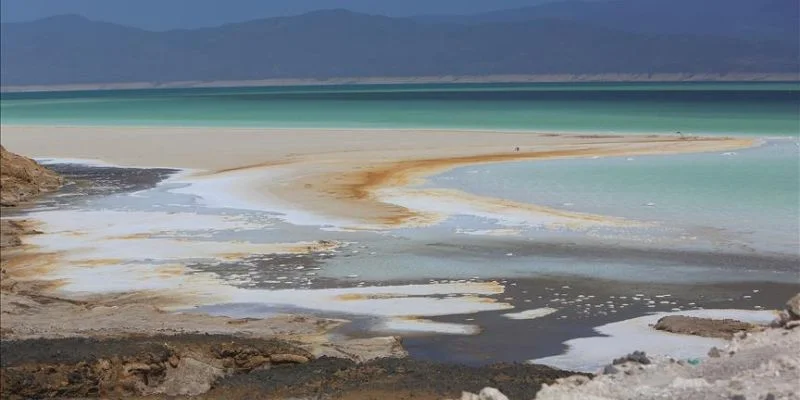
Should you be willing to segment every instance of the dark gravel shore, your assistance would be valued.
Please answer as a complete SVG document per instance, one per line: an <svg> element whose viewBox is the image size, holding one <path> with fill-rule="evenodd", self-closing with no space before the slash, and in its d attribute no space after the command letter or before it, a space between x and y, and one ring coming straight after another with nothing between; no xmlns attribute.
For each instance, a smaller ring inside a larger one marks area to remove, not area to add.
<svg viewBox="0 0 800 400"><path fill-rule="evenodd" d="M3 357L0 366L3 399L102 397L138 397L161 398L165 395L190 394L209 399L300 398L331 399L426 399L459 398L462 390L478 391L485 386L492 386L515 398L532 397L543 383L551 383L572 373L538 365L520 364L502 364L480 367L472 367L404 359L378 359L361 365L349 360L325 357L317 359L291 343L277 340L248 339L226 335L185 335L134 337L101 340L80 338L60 339L42 339L0 342Z"/></svg>

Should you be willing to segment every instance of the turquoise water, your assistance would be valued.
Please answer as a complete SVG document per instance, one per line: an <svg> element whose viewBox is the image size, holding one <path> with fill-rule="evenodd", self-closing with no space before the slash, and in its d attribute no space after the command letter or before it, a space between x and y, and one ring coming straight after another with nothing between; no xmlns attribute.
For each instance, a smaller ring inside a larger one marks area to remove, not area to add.
<svg viewBox="0 0 800 400"><path fill-rule="evenodd" d="M427 185L460 189L487 196L495 196L563 209L658 223L660 227L677 228L678 235L709 239L722 249L752 251L773 251L796 255L800 249L800 141L782 139L769 141L759 147L731 152L658 156L518 162L465 167L431 178Z"/></svg>
<svg viewBox="0 0 800 400"><path fill-rule="evenodd" d="M449 128L515 131L651 133L726 134L787 137L756 148L725 155L719 153L649 157L570 160L504 164L460 169L431 182L436 186L453 187L476 193L579 211L653 221L682 229L686 237L695 235L758 250L797 251L799 174L797 137L800 131L800 83L580 83L558 84L344 85L338 86L91 91L79 92L4 93L0 102L0 122L7 124L298 127L347 128Z"/></svg>
<svg viewBox="0 0 800 400"><path fill-rule="evenodd" d="M576 84L465 84L443 85L356 85L301 87L133 90L25 93L4 93L0 102L0 123L9 124L208 126L362 128L441 128L567 132L670 133L678 131L693 134L727 134L796 136L800 130L800 83L676 83L632 84L580 83Z"/></svg>

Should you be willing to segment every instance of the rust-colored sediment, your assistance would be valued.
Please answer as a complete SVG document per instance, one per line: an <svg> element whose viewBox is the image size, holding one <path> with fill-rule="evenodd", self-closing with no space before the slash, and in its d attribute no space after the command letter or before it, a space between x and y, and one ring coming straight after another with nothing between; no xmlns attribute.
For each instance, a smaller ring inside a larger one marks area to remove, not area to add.
<svg viewBox="0 0 800 400"><path fill-rule="evenodd" d="M592 136L589 143L565 145L561 149L519 152L510 152L417 159L362 165L347 172L329 176L328 185L322 190L338 199L358 201L380 207L382 211L373 221L378 223L391 226L401 225L417 220L426 220L426 216L404 207L382 202L374 197L374 191L380 188L406 186L421 178L462 166L480 164L530 160L539 160L564 158L624 156L711 151L718 151L751 147L755 142L750 139L713 138L695 138L690 140L664 137L643 137L639 140L613 140L617 137L596 137ZM305 188L317 187L306 182Z"/></svg>
<svg viewBox="0 0 800 400"><path fill-rule="evenodd" d="M28 246L16 248L12 250L3 250L3 270L7 278L24 279L39 278L47 275L56 269L62 260L64 253L53 252L51 253L41 253Z"/></svg>

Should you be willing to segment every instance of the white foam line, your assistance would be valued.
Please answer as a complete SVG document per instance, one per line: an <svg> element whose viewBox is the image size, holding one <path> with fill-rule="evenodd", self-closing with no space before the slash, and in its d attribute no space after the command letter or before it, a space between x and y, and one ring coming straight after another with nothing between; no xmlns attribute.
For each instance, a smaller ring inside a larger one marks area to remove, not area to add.
<svg viewBox="0 0 800 400"><path fill-rule="evenodd" d="M676 334L656 330L650 326L661 318L670 315L680 315L704 318L713 318L720 319L729 318L752 323L768 323L775 317L772 311L760 311L729 309L727 310L698 310L658 313L609 324L594 328L597 333L606 336L602 337L579 338L567 341L568 349L565 354L531 360L532 363L543 364L563 369L588 372L595 372L615 359L635 351L643 351L649 354L669 356L677 359L704 358L711 347L722 347L728 342L722 339Z"/></svg>
<svg viewBox="0 0 800 400"><path fill-rule="evenodd" d="M477 325L438 322L424 319L391 318L383 321L372 329L375 331L387 333L431 333L457 335L474 335L480 333L480 329Z"/></svg>
<svg viewBox="0 0 800 400"><path fill-rule="evenodd" d="M179 264L162 265L138 263L90 268L61 268L47 278L67 280L60 289L66 294L103 294L134 292L144 290L168 290L178 298L182 295L192 295L192 305L198 305L246 303L309 309L327 312L383 317L440 316L512 309L511 304L488 301L485 296L503 293L502 285L477 283L455 284L441 284L325 289L289 289L279 290L243 289L229 285L212 273L187 275L168 270L174 266L181 268ZM449 294L462 295L453 297L441 297ZM174 307L183 308L186 304Z"/></svg>
<svg viewBox="0 0 800 400"><path fill-rule="evenodd" d="M502 316L510 319L521 320L526 320L540 318L554 313L559 310L552 308L539 308L535 309L527 310L515 313L507 313Z"/></svg>
<svg viewBox="0 0 800 400"><path fill-rule="evenodd" d="M39 252L61 253L60 260L74 266L85 266L110 265L121 261L139 263L149 260L156 262L177 261L238 259L255 254L274 254L301 252L308 248L320 248L321 244L314 242L275 243L254 243L239 241L190 240L186 237L210 237L214 232L232 230L264 229L270 227L269 223L254 221L240 215L214 215L189 213L98 211L57 210L32 213L28 217L40 222L44 233L25 237L25 244L36 246ZM337 244L326 244L321 247L331 247Z"/></svg>
<svg viewBox="0 0 800 400"><path fill-rule="evenodd" d="M522 231L518 229L486 229L482 230L472 229L474 230L458 228L455 231L456 234L459 234L475 236L518 236Z"/></svg>
<svg viewBox="0 0 800 400"><path fill-rule="evenodd" d="M241 303L256 303L291 306L331 312L387 317L436 316L474 313L484 311L504 310L514 308L510 304L489 301L483 296L502 293L504 287L494 284L468 283L464 284L437 284L382 287L363 287L355 288L303 290L295 289L270 291L260 290L238 290L230 294L231 301ZM463 296L440 298L448 294L459 294Z"/></svg>
<svg viewBox="0 0 800 400"><path fill-rule="evenodd" d="M207 287L218 285L216 275L212 273L201 273L190 275L183 275L183 266L179 264L164 264L138 263L129 264L106 265L102 267L88 268L77 267L61 268L48 275L49 279L68 281L59 289L65 293L73 295L78 294L98 294L123 293L152 290L162 294L172 293L179 295L187 293L187 288L191 287L198 288L198 292L206 293L206 302L215 300L224 301L224 297L207 297L215 292L201 289Z"/></svg>
<svg viewBox="0 0 800 400"><path fill-rule="evenodd" d="M216 215L189 213L99 210L95 211L56 210L31 213L27 217L41 222L45 227L45 233L41 235L30 236L31 239L61 234L88 235L91 239L108 238L146 233L151 234L169 233L183 231L192 231L205 232L217 230L238 229L259 229L272 225L262 222L253 222L244 216L230 215Z"/></svg>

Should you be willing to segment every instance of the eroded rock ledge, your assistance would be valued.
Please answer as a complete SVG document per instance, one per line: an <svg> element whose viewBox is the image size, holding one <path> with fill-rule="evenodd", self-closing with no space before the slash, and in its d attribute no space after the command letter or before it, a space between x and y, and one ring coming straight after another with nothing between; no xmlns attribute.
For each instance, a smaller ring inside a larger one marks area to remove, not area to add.
<svg viewBox="0 0 800 400"><path fill-rule="evenodd" d="M32 198L42 193L57 190L63 182L61 177L54 172L40 165L33 160L10 152L0 145L0 206L15 206Z"/></svg>
<svg viewBox="0 0 800 400"><path fill-rule="evenodd" d="M267 369L286 364L302 364L314 359L310 353L291 343L278 340L237 338L223 335L186 334L182 335L100 340L81 338L46 340L6 341L0 342L3 355L0 372L0 383L3 398L15 399L44 398L122 397L161 394L172 396L179 395L197 395L207 392L218 378L249 372L255 369Z"/></svg>

